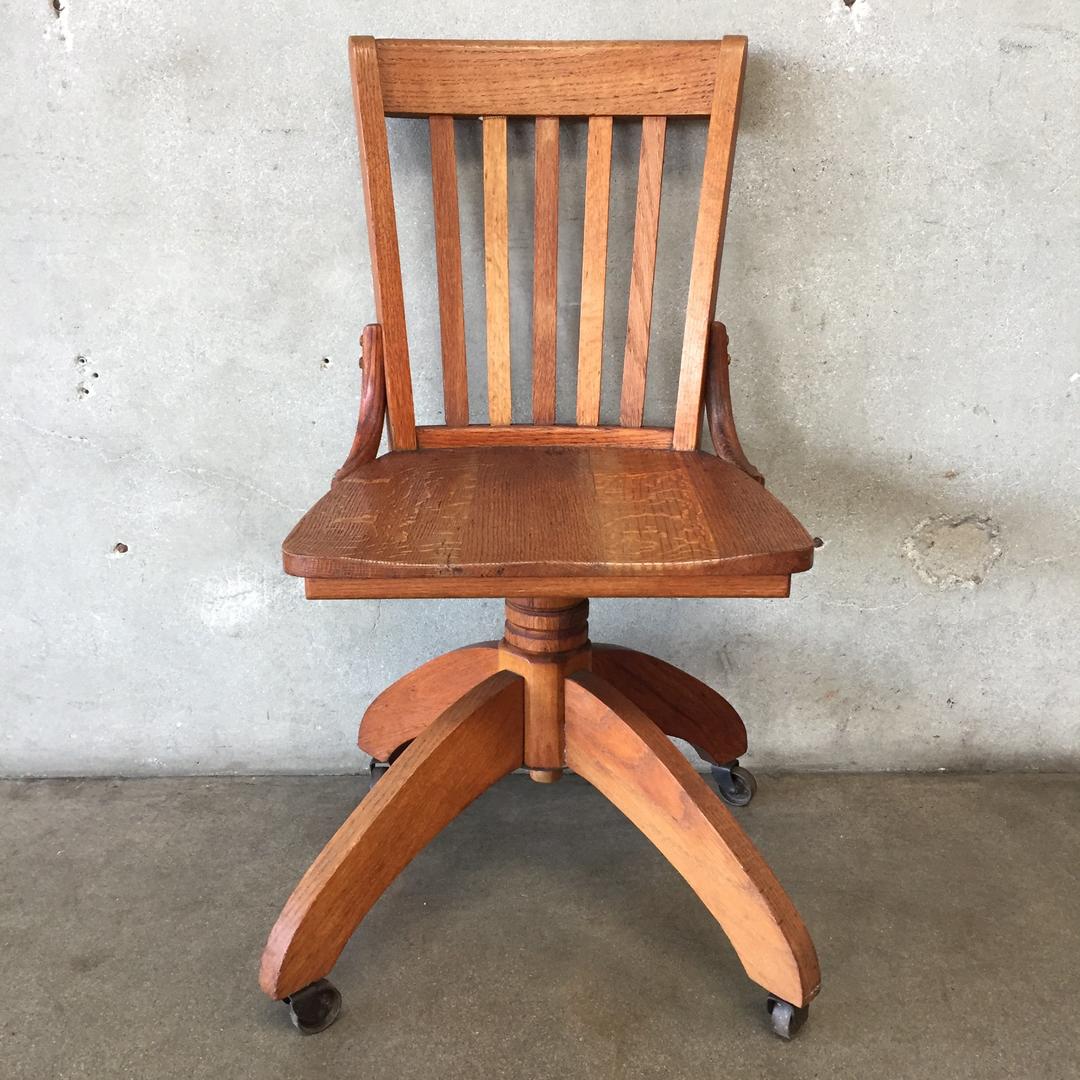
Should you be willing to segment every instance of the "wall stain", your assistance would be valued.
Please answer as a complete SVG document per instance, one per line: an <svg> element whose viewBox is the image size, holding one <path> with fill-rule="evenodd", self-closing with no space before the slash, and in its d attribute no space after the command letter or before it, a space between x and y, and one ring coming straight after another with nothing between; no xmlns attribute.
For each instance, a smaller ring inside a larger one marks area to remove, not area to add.
<svg viewBox="0 0 1080 1080"><path fill-rule="evenodd" d="M1036 48L1035 44L1028 42L1013 39L1001 38L998 43L1000 52L1007 54L1014 53L1020 53L1030 51Z"/></svg>

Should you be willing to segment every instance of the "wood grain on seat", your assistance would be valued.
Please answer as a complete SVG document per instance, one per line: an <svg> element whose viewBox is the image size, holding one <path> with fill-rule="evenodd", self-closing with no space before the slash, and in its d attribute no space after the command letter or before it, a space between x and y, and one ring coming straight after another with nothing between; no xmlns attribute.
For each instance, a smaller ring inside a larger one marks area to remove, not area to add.
<svg viewBox="0 0 1080 1080"><path fill-rule="evenodd" d="M784 575L809 569L813 554L812 539L781 503L737 467L708 454L614 448L494 447L393 453L367 463L340 481L302 519L283 544L285 571L310 578L499 578L512 596L514 576L737 575Z"/></svg>

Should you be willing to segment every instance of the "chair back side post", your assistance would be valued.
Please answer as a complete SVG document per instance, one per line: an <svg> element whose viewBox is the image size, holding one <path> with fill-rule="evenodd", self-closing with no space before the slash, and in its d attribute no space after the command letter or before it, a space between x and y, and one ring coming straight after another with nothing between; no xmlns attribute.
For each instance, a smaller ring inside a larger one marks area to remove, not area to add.
<svg viewBox="0 0 1080 1080"><path fill-rule="evenodd" d="M712 321L745 66L746 38L730 36L718 41L658 42L507 42L350 39L350 53L377 318L381 328L390 442L394 450L475 445L598 445L694 451L699 446L709 329ZM680 116L709 117L704 168L691 268L675 413L670 427L643 427L667 118ZM386 121L395 116L426 118L429 122L445 425L416 425ZM599 425L606 292L613 121L636 117L642 123L629 296L618 427ZM561 117L588 119L575 424L556 424L559 136ZM512 424L507 125L509 118L535 121L531 424ZM486 302L487 424L470 423L454 118L479 117L482 127L485 298Z"/></svg>

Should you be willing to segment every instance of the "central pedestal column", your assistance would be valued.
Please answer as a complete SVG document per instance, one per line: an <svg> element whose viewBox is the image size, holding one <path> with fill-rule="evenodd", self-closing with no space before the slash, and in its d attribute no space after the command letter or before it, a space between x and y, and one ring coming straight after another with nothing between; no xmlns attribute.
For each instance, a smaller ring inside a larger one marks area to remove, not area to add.
<svg viewBox="0 0 1080 1080"><path fill-rule="evenodd" d="M592 665L588 634L588 600L575 598L532 597L506 599L505 633L500 645L500 666L521 675L525 682L524 761L534 782L551 783L560 778L564 765L564 680L567 675Z"/></svg>

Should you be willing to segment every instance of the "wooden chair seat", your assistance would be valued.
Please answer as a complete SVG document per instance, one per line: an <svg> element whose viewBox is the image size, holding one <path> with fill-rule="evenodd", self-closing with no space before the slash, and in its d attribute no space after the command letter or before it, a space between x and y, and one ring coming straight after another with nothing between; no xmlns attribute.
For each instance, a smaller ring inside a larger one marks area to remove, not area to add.
<svg viewBox="0 0 1080 1080"><path fill-rule="evenodd" d="M706 453L620 448L505 446L396 452L366 463L342 479L306 514L283 543L285 571L308 578L396 578L499 579L512 594L516 576L737 575L787 575L808 569L812 562L813 544L805 529L777 499L738 467Z"/></svg>

